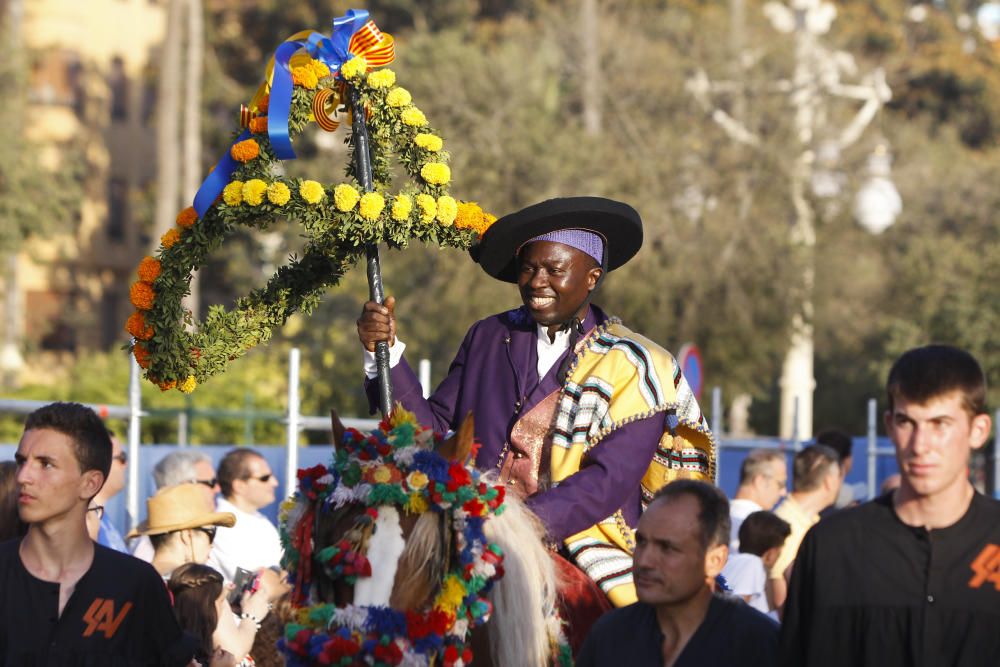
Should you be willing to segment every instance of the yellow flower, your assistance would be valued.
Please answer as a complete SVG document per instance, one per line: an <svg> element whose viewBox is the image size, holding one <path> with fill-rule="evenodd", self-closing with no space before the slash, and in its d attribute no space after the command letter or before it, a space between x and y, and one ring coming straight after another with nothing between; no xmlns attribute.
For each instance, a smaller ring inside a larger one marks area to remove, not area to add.
<svg viewBox="0 0 1000 667"><path fill-rule="evenodd" d="M330 75L330 69L326 64L318 60L314 59L310 62L309 66L312 70L317 78L320 79L324 78Z"/></svg>
<svg viewBox="0 0 1000 667"><path fill-rule="evenodd" d="M373 476L373 480L377 483L384 484L390 482L392 476L390 470L385 466L380 466L374 471Z"/></svg>
<svg viewBox="0 0 1000 667"><path fill-rule="evenodd" d="M359 213L361 217L367 220L376 220L384 209L385 203L384 199L381 194L374 192L367 192L360 199Z"/></svg>
<svg viewBox="0 0 1000 667"><path fill-rule="evenodd" d="M433 185L445 185L450 181L451 175L450 168L444 163L431 163L424 164L420 172L424 180Z"/></svg>
<svg viewBox="0 0 1000 667"><path fill-rule="evenodd" d="M425 513L429 508L427 501L420 493L411 493L404 507L409 513L417 515Z"/></svg>
<svg viewBox="0 0 1000 667"><path fill-rule="evenodd" d="M283 182L272 182L267 189L267 197L270 202L278 206L283 206L290 200L290 190Z"/></svg>
<svg viewBox="0 0 1000 667"><path fill-rule="evenodd" d="M404 110L401 115L402 122L408 126L417 127L423 126L427 124L427 120L423 112L416 107L411 107Z"/></svg>
<svg viewBox="0 0 1000 667"><path fill-rule="evenodd" d="M326 193L322 185L318 182L311 180L303 180L299 187L299 193L304 200L310 204L317 204L325 198Z"/></svg>
<svg viewBox="0 0 1000 667"><path fill-rule="evenodd" d="M396 76L394 72L390 69L385 69L368 73L367 82L370 87L374 89L388 88L395 84Z"/></svg>
<svg viewBox="0 0 1000 667"><path fill-rule="evenodd" d="M428 478L426 474L418 470L410 473L406 479L408 487L412 490L419 490L425 488L428 482Z"/></svg>
<svg viewBox="0 0 1000 667"><path fill-rule="evenodd" d="M436 152L442 149L443 143L442 138L432 134L422 133L418 133L414 138L414 143L419 147L432 152Z"/></svg>
<svg viewBox="0 0 1000 667"><path fill-rule="evenodd" d="M404 221L408 219L413 207L413 202L411 198L403 193L395 197L392 208L391 214L393 219L399 221Z"/></svg>
<svg viewBox="0 0 1000 667"><path fill-rule="evenodd" d="M223 199L226 204L230 206L236 206L240 204L243 198L242 194L243 182L237 180L226 185L223 191Z"/></svg>
<svg viewBox="0 0 1000 667"><path fill-rule="evenodd" d="M189 375L189 376L177 386L179 390L184 393L190 393L194 391L197 385L197 381L193 375Z"/></svg>
<svg viewBox="0 0 1000 667"><path fill-rule="evenodd" d="M446 579L434 604L434 608L454 614L462 602L465 594L465 587L455 574L451 574Z"/></svg>
<svg viewBox="0 0 1000 667"><path fill-rule="evenodd" d="M317 75L312 67L307 65L293 68L292 75L293 85L299 86L308 89L315 89L318 84L318 79Z"/></svg>
<svg viewBox="0 0 1000 667"><path fill-rule="evenodd" d="M444 226L451 226L455 220L458 210L457 203L455 199L449 196L440 196L437 201L437 220Z"/></svg>
<svg viewBox="0 0 1000 667"><path fill-rule="evenodd" d="M352 210L359 200L360 196L357 190L352 186L348 184L340 184L334 188L334 202L337 209L344 212Z"/></svg>
<svg viewBox="0 0 1000 667"><path fill-rule="evenodd" d="M357 77L367 71L368 67L367 62L363 56L355 56L341 66L340 71L344 78L349 80Z"/></svg>
<svg viewBox="0 0 1000 667"><path fill-rule="evenodd" d="M161 245L168 250L180 240L180 231L175 227L169 230L163 235L161 237Z"/></svg>
<svg viewBox="0 0 1000 667"><path fill-rule="evenodd" d="M410 105L412 101L412 97L408 90L404 88L398 87L389 92L386 98L386 102L390 107L397 108L401 108Z"/></svg>
<svg viewBox="0 0 1000 667"><path fill-rule="evenodd" d="M244 183L242 190L242 197L245 202L252 206L259 206L263 201L264 195L267 189L267 185L263 180L257 179L252 179Z"/></svg>
<svg viewBox="0 0 1000 667"><path fill-rule="evenodd" d="M416 195L416 202L421 210L420 220L425 223L429 223L433 221L437 212L437 207L435 199L429 195L423 194Z"/></svg>

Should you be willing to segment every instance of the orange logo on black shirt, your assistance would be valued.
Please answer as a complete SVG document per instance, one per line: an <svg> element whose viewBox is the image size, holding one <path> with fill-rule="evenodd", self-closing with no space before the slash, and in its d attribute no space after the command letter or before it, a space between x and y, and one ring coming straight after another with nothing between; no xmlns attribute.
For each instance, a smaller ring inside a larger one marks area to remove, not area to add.
<svg viewBox="0 0 1000 667"><path fill-rule="evenodd" d="M993 544L988 544L979 554L970 566L975 574L968 584L970 588L979 588L987 581L992 582L998 591L1000 591L1000 546Z"/></svg>
<svg viewBox="0 0 1000 667"><path fill-rule="evenodd" d="M89 637L96 631L104 633L107 639L111 639L133 605L127 601L116 616L114 609L114 601L109 599L95 598L82 619L87 623L87 627L83 633L82 637Z"/></svg>

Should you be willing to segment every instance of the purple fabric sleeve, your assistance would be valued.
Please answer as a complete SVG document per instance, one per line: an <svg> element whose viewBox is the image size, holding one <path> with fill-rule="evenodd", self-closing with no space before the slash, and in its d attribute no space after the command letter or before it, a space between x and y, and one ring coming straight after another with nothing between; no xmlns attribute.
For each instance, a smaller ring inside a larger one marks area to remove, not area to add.
<svg viewBox="0 0 1000 667"><path fill-rule="evenodd" d="M663 414L658 414L621 427L613 432L585 457L583 467L556 487L528 499L527 504L544 522L553 541L560 541L601 521L621 507L626 523L634 528L637 523L641 508L640 482L652 459L663 430Z"/></svg>

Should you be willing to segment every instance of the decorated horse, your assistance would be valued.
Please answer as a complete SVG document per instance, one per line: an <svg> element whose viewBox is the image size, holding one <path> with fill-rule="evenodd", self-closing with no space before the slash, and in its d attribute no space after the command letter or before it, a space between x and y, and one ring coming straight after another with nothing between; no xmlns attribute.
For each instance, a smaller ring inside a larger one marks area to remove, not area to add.
<svg viewBox="0 0 1000 667"><path fill-rule="evenodd" d="M399 408L371 434L344 429L334 416L335 451L330 464L299 471L299 491L282 506L281 530L295 613L280 644L290 665L386 665L459 667L465 665L567 666L573 663L557 609L557 567L543 542L544 528L518 499L505 494L505 489L468 465L473 446L471 417L448 439L417 424L413 415Z"/></svg>

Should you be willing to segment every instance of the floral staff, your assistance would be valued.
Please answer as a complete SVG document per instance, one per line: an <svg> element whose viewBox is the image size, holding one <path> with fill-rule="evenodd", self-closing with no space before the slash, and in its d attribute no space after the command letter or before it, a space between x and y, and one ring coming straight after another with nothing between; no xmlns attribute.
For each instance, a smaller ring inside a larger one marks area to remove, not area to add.
<svg viewBox="0 0 1000 667"><path fill-rule="evenodd" d="M326 289L336 284L369 247L383 242L401 249L412 239L468 250L495 219L473 202L456 201L448 191L451 174L443 141L391 69L375 69L361 53L366 43L377 64L386 58L386 44L393 44L362 12L354 11L334 22L334 35L328 38L313 32L298 33L279 48L267 78L240 117L244 126L225 155L200 188L194 204L177 215L177 225L162 236L159 251L141 261L129 297L135 309L125 326L134 339L127 345L149 380L163 388L192 392L198 384L225 370L229 363L270 338L273 328L284 324L294 312L311 312ZM180 305L189 288L191 275L238 225L266 230L278 216L300 221L306 242L300 256L278 269L266 285L238 299L232 309L212 305L203 323ZM370 178L366 181L357 162L348 164L348 182L329 184L275 175L274 168L284 154L282 128L286 126L289 141L315 121L323 131L337 130L336 111L342 104L365 112L351 114L368 120ZM395 153L410 181L393 194L389 157ZM276 123L273 117L285 115L281 102L286 72L291 85L286 116ZM349 45L343 58L333 56L345 41Z"/></svg>

